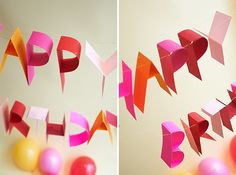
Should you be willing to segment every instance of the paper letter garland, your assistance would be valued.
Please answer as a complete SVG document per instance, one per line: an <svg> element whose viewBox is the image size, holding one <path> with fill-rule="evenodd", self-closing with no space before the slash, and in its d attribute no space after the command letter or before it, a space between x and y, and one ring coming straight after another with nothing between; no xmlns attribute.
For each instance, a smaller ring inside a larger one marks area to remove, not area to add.
<svg viewBox="0 0 236 175"><path fill-rule="evenodd" d="M163 122L162 125L163 142L161 156L162 160L171 168L173 168L177 166L182 162L184 158L184 154L179 148L184 139L184 132L183 132L172 122Z"/></svg>
<svg viewBox="0 0 236 175"><path fill-rule="evenodd" d="M200 139L200 137L207 138L205 139L215 140L210 135L206 133L207 128L208 130L209 122L202 117L198 114L194 112L190 113L188 115L189 126L187 125L181 120L183 127L185 131L190 144L193 150L198 154L202 154Z"/></svg>
<svg viewBox="0 0 236 175"><path fill-rule="evenodd" d="M9 110L9 105L8 100L6 100L1 104L0 109L1 113L0 114L2 115L5 128L5 131L10 134L11 134L12 130L14 127L25 137L27 137L28 133L30 129L29 125L23 120L23 118L26 108L24 104L18 101L15 101L10 111Z"/></svg>
<svg viewBox="0 0 236 175"><path fill-rule="evenodd" d="M168 86L175 92L176 92L176 89L174 79L174 75L173 77L174 72L175 72L183 66L187 59L187 53L185 49L183 47L176 43L170 40L165 40L157 44L157 46L161 62L162 70L165 81Z"/></svg>
<svg viewBox="0 0 236 175"><path fill-rule="evenodd" d="M49 57L50 57L53 45L53 42L51 38L45 34L40 32L37 32L33 31L27 43L27 47L26 45L27 51L27 60L28 64L27 68L28 78L28 84L30 85L35 75L34 66L41 66L47 64L48 60L49 62ZM37 53L33 51L34 47L35 46L42 48L45 52L41 53Z"/></svg>
<svg viewBox="0 0 236 175"><path fill-rule="evenodd" d="M134 104L138 107L141 112L144 112L145 101L147 82L147 80L155 75L157 79L159 84L162 88L164 90L170 94L168 87L177 93L174 77L174 73L176 72L186 63L188 67L189 72L197 78L201 80L201 76L197 61L203 56L206 51L208 46L208 42L206 38L192 30L188 29L178 32L178 35L181 45L171 40L164 40L156 45L159 53L161 64L164 80L163 80L162 76L157 69L150 60L141 53L139 51L137 60L135 77L134 94ZM231 17L219 12L216 12L210 31L208 36L203 33L199 31L198 32L202 34L208 38L212 57L216 59L220 62L223 62L223 57L222 44L229 26L231 19ZM130 89L131 83L127 83L132 79L132 70L125 65L122 61L123 78L123 82L119 86L119 91L120 97L125 96L126 107L132 116L136 119L135 112L134 108L132 104L132 89ZM126 78L124 72L124 68L127 73L127 77L131 77L131 78Z"/></svg>
<svg viewBox="0 0 236 175"><path fill-rule="evenodd" d="M206 52L208 45L207 39L197 33L189 29L186 30L184 30L178 33L178 36L181 44L185 49L187 52L187 57L186 61L188 68L189 72L197 78L201 80L202 80L199 68L197 62L204 54Z"/></svg>
<svg viewBox="0 0 236 175"><path fill-rule="evenodd" d="M108 123L113 126L117 128L117 116L114 114L108 111L106 111L106 118Z"/></svg>
<svg viewBox="0 0 236 175"><path fill-rule="evenodd" d="M212 100L202 107L202 111L208 115L210 116L212 125L213 131L222 137L223 137L223 132L221 118L220 112L225 106L225 105L216 99L214 99Z"/></svg>
<svg viewBox="0 0 236 175"><path fill-rule="evenodd" d="M179 39L181 43L181 46L173 41L169 40L165 40L157 44L157 46L161 62L162 70L165 81L170 88L176 93L177 93L174 79L174 73L178 71L186 62L190 73L201 80L201 77L197 62L206 51L207 49L208 44L206 39L200 35L193 31L189 29L182 31L178 33Z"/></svg>
<svg viewBox="0 0 236 175"><path fill-rule="evenodd" d="M223 64L224 64L224 58L222 45L227 31L231 20L231 17L222 13L217 11L215 14L211 27L210 31L208 36L209 40L210 49L212 58L216 59L219 62Z"/></svg>
<svg viewBox="0 0 236 175"><path fill-rule="evenodd" d="M88 141L89 143L92 137L96 131L97 130L106 130L108 132L111 143L112 141L112 134L111 129L108 123L106 117L105 119L105 114L102 110L98 115L90 131L90 136Z"/></svg>
<svg viewBox="0 0 236 175"><path fill-rule="evenodd" d="M46 139L48 142L48 137L49 135L64 136L65 134L66 125L65 116L63 118L63 123L61 124L49 123L49 114L46 119Z"/></svg>
<svg viewBox="0 0 236 175"><path fill-rule="evenodd" d="M87 119L81 115L75 112L71 112L70 117L70 122L74 124L76 124L82 127L85 131L82 132L82 133L71 135L69 135L69 141L70 147L71 147L83 144L85 142L89 139L90 135L89 129L89 125Z"/></svg>
<svg viewBox="0 0 236 175"><path fill-rule="evenodd" d="M103 75L102 88L102 94L103 96L105 82L105 78L117 67L117 52L116 52L112 55L105 61L102 60L102 59L96 52L88 42L86 40L86 49L85 51L87 56L92 62L99 70L102 74Z"/></svg>
<svg viewBox="0 0 236 175"><path fill-rule="evenodd" d="M119 84L119 97L124 97L125 99L126 107L127 109L136 121L136 116L134 106L133 92L132 79L132 71L124 61L122 61L122 68L123 78L123 82Z"/></svg>
<svg viewBox="0 0 236 175"><path fill-rule="evenodd" d="M134 104L139 108L141 112L144 112L145 100L147 84L147 80L155 76L157 79L159 84L162 88L164 90L170 94L169 88L176 92L177 92L174 78L174 73L177 72L186 62L188 69L188 71L197 78L201 80L201 74L198 65L198 60L203 56L207 49L209 40L210 49L212 57L224 65L224 59L222 45L224 39L230 23L231 17L217 11L216 13L208 36L198 30L201 35L192 30L188 29L179 32L178 35L181 45L171 40L164 40L158 43L157 46L160 58L164 80L163 80L162 76L152 62L140 52L138 54L135 77L134 93L134 97L132 97L132 71L122 60L123 81L119 85L119 97L125 97L126 107L132 116L136 119L133 101L134 98ZM223 137L223 130L222 125L232 131L233 131L231 120L236 114L236 83L232 83L232 92L228 90L229 95L232 101L227 105L217 99L211 101L202 107L202 111L208 115L211 119L212 127L214 132ZM171 168L178 166L182 162L184 155L182 151L180 151L178 147L182 142L184 138L184 133L172 122L163 122L162 125L163 141L161 157L166 164ZM188 118L189 126L182 119L181 122L190 145L195 152L199 155L202 154L201 141L200 142L201 137L211 140L216 140L206 132L210 123L196 112L188 113ZM176 136L176 140L172 137Z"/></svg>
<svg viewBox="0 0 236 175"><path fill-rule="evenodd" d="M168 88L161 75L152 62L145 56L141 53L139 51L138 55L136 68L135 77L134 96L134 101L135 105L139 108L141 112L144 112L145 98L146 94L147 82L149 78L155 77L158 82L160 87L168 93L170 94L170 92Z"/></svg>
<svg viewBox="0 0 236 175"><path fill-rule="evenodd" d="M95 120L91 130L89 130L89 124L87 118L80 114L76 112L70 112L70 123L75 124L83 128L84 130L83 132L74 134L69 134L69 146L72 147L80 145L86 142L89 142L92 137L97 130L107 130L112 143L112 134L111 130L110 125L117 127L117 116L109 111L103 112L101 110ZM15 102L10 112L9 105L8 99L0 102L0 115L3 119L3 123L5 128L6 133L10 134L13 127L14 127L25 137L27 137L30 129L29 125L23 120L24 114L26 110L26 106L22 102L16 101ZM40 120L46 122L46 141L48 141L48 136L50 135L65 136L66 122L64 114L63 124L49 123L49 109L36 106L31 106L29 110L28 117L30 119Z"/></svg>
<svg viewBox="0 0 236 175"><path fill-rule="evenodd" d="M64 91L65 77L64 73L74 71L79 65L80 55L81 51L81 47L80 42L73 38L65 36L62 36L57 47L57 52L59 65L61 81L62 91ZM75 56L76 57L64 59L63 55L63 51L68 51L74 54Z"/></svg>
<svg viewBox="0 0 236 175"><path fill-rule="evenodd" d="M27 68L26 48L22 36L21 32L19 28L17 28L13 34L4 53L4 55L2 59L2 61L0 65L0 71L4 70L3 69L8 55L10 55L14 56L19 57L20 62L22 67L27 81L28 81Z"/></svg>

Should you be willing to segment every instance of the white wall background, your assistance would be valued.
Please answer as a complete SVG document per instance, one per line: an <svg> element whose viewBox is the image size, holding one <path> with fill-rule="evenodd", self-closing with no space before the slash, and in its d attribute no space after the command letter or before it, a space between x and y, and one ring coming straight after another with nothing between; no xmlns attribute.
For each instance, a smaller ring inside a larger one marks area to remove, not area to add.
<svg viewBox="0 0 236 175"><path fill-rule="evenodd" d="M0 75L0 97L9 97L11 106L16 98L28 106L34 105L49 108L50 110L50 122L61 123L63 118L63 114L66 113L66 119L69 120L69 112L73 110L87 116L91 127L97 115L101 109L108 110L116 114L116 70L106 79L104 98L101 95L101 87L102 77L100 73L92 63L85 55L85 41L88 40L98 53L106 60L116 49L116 0L102 0L94 1L90 0L84 1L80 0L64 1L53 0L49 1L45 1L28 0L20 1L10 0L8 1L0 0L0 23L4 23L4 31L0 35L0 55L3 55L9 39L17 26L21 29L26 43L32 31L38 31L46 33L53 38L54 44L53 50L48 64L42 67L36 69L36 75L30 87L27 84L21 66L16 58L9 56L4 71ZM71 161L79 155L87 155L92 157L97 163L97 175L107 175L116 174L117 168L117 154L116 129L113 129L114 142L111 145L107 132L96 132L89 145L85 144L77 147L69 148L68 143L68 131L75 132L81 131L75 126L68 124L65 138L50 136L48 144L45 141L45 123L41 122L37 132L35 120L25 119L31 127L29 136L38 140L42 148L46 146L52 146L58 149L63 156L64 166L61 174L68 174ZM82 50L79 67L76 71L66 74L66 81L64 93L62 95L60 81L59 70L56 52L56 48L61 35L71 36L79 40L82 44ZM0 174L16 175L22 175L31 174L20 170L15 166L11 158L11 149L15 142L23 136L14 130L10 136L6 135L1 121L0 138ZM37 170L34 174L40 174Z"/></svg>
<svg viewBox="0 0 236 175"><path fill-rule="evenodd" d="M136 58L139 51L151 59L161 72L161 67L156 46L157 43L165 39L172 39L178 42L178 38L177 33L187 28L191 29L196 28L207 34L216 11L220 11L232 16L232 20L224 42L225 67L211 58L209 48L202 58L198 61L203 81L198 80L189 73L186 65L175 74L175 79L178 95L173 94L173 97L170 96L158 86L155 79L149 80L148 83L145 110L145 114L141 114L136 107L138 119L137 123L131 116L126 109L124 99L120 100L120 174L125 175L135 174L136 175L154 175L158 174L163 175L173 175L185 171L193 173L201 160L206 157L213 156L223 159L231 171L231 175L236 174L236 167L229 158L228 147L230 140L235 133L230 132L226 129L224 129L225 138L222 138L213 133L210 125L209 132L217 140L217 142L201 139L203 154L200 158L191 148L186 138L180 148L185 152L185 158L182 164L177 168L173 169L169 169L160 157L162 143L161 122L170 120L175 122L182 129L180 118L186 121L188 112L200 112L207 120L211 119L200 111L203 105L213 98L219 98L226 102L230 102L226 90L230 88L230 83L236 80L235 38L236 22L236 1L232 0L213 0L200 0L196 1L192 0L170 0L166 1L158 0L142 0L138 1L132 0L128 1L124 0L120 0L120 58L124 59L129 66L134 70L133 78L135 74ZM233 127L236 128L236 123L233 119Z"/></svg>

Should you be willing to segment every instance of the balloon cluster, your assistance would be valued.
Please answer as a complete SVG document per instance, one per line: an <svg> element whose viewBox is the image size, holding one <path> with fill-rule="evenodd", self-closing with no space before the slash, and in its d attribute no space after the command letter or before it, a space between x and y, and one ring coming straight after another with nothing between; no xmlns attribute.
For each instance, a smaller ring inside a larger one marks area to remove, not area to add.
<svg viewBox="0 0 236 175"><path fill-rule="evenodd" d="M28 138L25 138L16 143L13 150L13 159L16 165L21 169L25 171L34 171L39 165L40 172L44 175L57 175L61 172L63 162L60 153L54 148L47 148L41 151L40 150L39 146L32 140ZM86 156L81 156L74 160L74 161L71 166L70 171L70 175L95 175L96 171L96 165L94 161L90 158Z"/></svg>

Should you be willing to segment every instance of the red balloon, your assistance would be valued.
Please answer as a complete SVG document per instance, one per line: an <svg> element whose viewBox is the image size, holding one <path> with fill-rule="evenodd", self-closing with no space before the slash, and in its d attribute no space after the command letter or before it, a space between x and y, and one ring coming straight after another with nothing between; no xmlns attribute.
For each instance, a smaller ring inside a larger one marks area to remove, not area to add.
<svg viewBox="0 0 236 175"><path fill-rule="evenodd" d="M70 175L95 175L96 173L96 165L92 158L85 156L81 156L83 157L78 157L73 163L70 170Z"/></svg>
<svg viewBox="0 0 236 175"><path fill-rule="evenodd" d="M236 165L236 136L234 136L231 141L230 146L230 151L231 157Z"/></svg>

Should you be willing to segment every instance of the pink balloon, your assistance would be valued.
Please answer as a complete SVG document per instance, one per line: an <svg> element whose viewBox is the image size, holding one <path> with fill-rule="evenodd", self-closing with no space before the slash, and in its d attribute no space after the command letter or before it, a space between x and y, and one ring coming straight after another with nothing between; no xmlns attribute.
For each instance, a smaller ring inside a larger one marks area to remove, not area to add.
<svg viewBox="0 0 236 175"><path fill-rule="evenodd" d="M202 160L199 165L199 171L200 175L229 175L229 171L223 161L220 160L216 158L207 158L203 160Z"/></svg>
<svg viewBox="0 0 236 175"><path fill-rule="evenodd" d="M57 150L53 148L47 148L41 153L39 162L39 166L42 173L46 175L58 175L60 171L62 164L62 160L61 156Z"/></svg>

